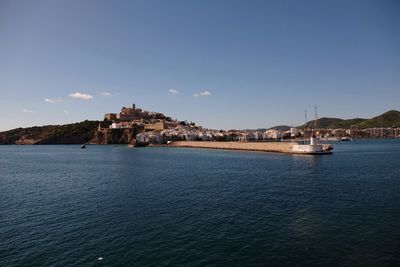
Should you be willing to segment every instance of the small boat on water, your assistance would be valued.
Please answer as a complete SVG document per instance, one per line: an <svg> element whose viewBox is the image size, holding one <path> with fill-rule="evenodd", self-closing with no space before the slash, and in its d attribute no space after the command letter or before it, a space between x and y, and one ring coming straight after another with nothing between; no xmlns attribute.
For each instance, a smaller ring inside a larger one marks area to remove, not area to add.
<svg viewBox="0 0 400 267"><path fill-rule="evenodd" d="M84 145L81 145L81 149L85 149L86 148L86 144L82 144Z"/></svg>
<svg viewBox="0 0 400 267"><path fill-rule="evenodd" d="M310 138L310 141L308 145L306 141L301 141L297 144L293 145L292 149L294 153L305 154L332 154L333 146L329 144L318 144L315 136L314 136Z"/></svg>
<svg viewBox="0 0 400 267"><path fill-rule="evenodd" d="M136 145L136 139L133 139L128 145L127 147L132 148L134 148Z"/></svg>
<svg viewBox="0 0 400 267"><path fill-rule="evenodd" d="M344 137L340 138L340 141L352 141L352 138L348 137Z"/></svg>

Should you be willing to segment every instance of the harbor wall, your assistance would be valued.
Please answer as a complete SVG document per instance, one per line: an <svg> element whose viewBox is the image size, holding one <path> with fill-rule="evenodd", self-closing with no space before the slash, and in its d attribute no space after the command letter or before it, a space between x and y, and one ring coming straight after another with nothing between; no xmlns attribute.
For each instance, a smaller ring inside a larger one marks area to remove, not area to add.
<svg viewBox="0 0 400 267"><path fill-rule="evenodd" d="M270 152L293 153L292 147L296 143L292 142L224 142L202 141L175 141L171 143L170 142L169 146L176 147L204 148L216 149L239 150L257 151Z"/></svg>

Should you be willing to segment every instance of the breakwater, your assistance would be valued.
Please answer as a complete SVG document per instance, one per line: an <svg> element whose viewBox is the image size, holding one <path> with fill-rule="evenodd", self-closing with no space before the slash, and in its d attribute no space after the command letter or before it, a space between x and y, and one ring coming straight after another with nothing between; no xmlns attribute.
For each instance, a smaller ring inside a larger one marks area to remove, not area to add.
<svg viewBox="0 0 400 267"><path fill-rule="evenodd" d="M176 147L204 148L215 149L240 150L255 151L270 152L289 153L293 153L292 147L293 149L294 142L223 142L201 141L175 141L171 143L170 142L169 146Z"/></svg>

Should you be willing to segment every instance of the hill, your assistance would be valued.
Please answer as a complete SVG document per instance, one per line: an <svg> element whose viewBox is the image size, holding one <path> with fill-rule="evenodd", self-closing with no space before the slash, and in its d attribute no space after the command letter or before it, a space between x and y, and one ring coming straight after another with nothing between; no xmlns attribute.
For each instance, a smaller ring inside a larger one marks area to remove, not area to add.
<svg viewBox="0 0 400 267"><path fill-rule="evenodd" d="M285 125L277 125L279 126L275 126L267 129L270 130L285 131L291 130L289 129L292 127Z"/></svg>
<svg viewBox="0 0 400 267"><path fill-rule="evenodd" d="M268 130L275 130L282 131L286 131L290 130L291 127L286 125L277 125L279 126L275 126L270 128L265 128L249 129L243 129L243 131L250 132L264 132Z"/></svg>
<svg viewBox="0 0 400 267"><path fill-rule="evenodd" d="M328 118L324 117L317 120L317 124L318 128L325 129L346 128L344 129L352 128L356 128L363 129L368 128L391 127L400 127L400 111L392 110L375 117L368 119L357 118L351 119ZM306 123L308 127L314 127L314 121L310 121ZM303 125L297 127L302 129Z"/></svg>
<svg viewBox="0 0 400 267"><path fill-rule="evenodd" d="M87 120L82 122L63 125L56 125L38 126L26 128L19 128L3 132L0 133L0 144L80 144L88 142L94 138L95 136L99 121L89 121Z"/></svg>
<svg viewBox="0 0 400 267"><path fill-rule="evenodd" d="M359 128L363 128L384 127L400 127L400 112L395 110L391 110L383 114L372 118L373 119L366 120L357 124L358 129Z"/></svg>
<svg viewBox="0 0 400 267"><path fill-rule="evenodd" d="M365 119L358 118L343 120L345 119L333 118L328 118L324 117L317 120L317 124L318 128L329 129L329 128L333 129L338 128L351 128L358 124L359 123L365 121ZM314 125L314 121L309 121L307 124L308 128Z"/></svg>

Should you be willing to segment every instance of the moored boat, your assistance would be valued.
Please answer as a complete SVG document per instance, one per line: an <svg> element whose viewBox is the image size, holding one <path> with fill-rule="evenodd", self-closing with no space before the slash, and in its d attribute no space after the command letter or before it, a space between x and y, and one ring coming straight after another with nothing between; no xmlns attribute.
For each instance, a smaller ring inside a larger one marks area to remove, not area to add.
<svg viewBox="0 0 400 267"><path fill-rule="evenodd" d="M318 142L317 119L317 108L315 105L315 113L314 128L311 129L311 135L309 143L307 140L299 141L297 144L293 145L292 149L293 153L304 154L331 154L333 149L333 145L329 144L322 144ZM305 110L305 112L305 113L304 135L306 135L307 129L307 114Z"/></svg>
<svg viewBox="0 0 400 267"><path fill-rule="evenodd" d="M318 144L317 140L315 136L314 136L310 138L310 141L308 145L306 141L301 141L297 144L293 145L293 153L304 154L331 154L333 149L333 146L329 144L328 145L324 144Z"/></svg>

